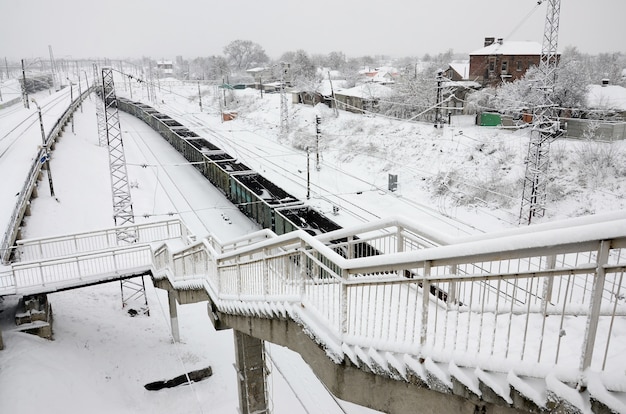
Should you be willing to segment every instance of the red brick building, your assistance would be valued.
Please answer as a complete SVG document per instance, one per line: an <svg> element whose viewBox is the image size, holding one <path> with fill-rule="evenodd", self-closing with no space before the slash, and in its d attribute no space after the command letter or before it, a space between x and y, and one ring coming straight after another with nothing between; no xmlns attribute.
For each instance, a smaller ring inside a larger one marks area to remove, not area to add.
<svg viewBox="0 0 626 414"><path fill-rule="evenodd" d="M470 62L469 79L480 83L484 86L496 86L502 82L513 81L521 78L531 66L538 66L541 58L542 46L538 42L520 41L506 41L489 37L485 38L484 47L471 53L470 54Z"/></svg>

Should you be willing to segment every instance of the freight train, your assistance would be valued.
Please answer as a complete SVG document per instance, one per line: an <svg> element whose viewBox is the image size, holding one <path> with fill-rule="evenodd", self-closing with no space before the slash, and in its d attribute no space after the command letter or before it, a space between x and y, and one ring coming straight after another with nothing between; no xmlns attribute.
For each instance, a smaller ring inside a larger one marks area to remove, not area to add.
<svg viewBox="0 0 626 414"><path fill-rule="evenodd" d="M339 225L256 172L217 146L196 134L177 121L148 105L117 97L118 109L130 114L142 120L154 129L174 148L181 154L248 217L264 228L270 229L279 235L299 229L305 230L310 234L315 235L339 229Z"/></svg>

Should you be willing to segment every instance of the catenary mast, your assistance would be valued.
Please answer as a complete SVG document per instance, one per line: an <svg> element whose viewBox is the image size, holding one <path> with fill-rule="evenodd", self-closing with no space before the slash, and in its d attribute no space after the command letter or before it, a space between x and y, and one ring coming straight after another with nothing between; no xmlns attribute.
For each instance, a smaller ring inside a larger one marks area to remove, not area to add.
<svg viewBox="0 0 626 414"><path fill-rule="evenodd" d="M519 221L520 224L531 224L534 217L541 218L545 212L547 177L549 161L549 150L550 144L561 132L559 122L555 120L555 106L553 99L558 61L558 40L560 5L560 0L547 0L548 4L545 23L541 57L539 67L539 77L537 86L540 90L542 98L533 111L533 123L529 145Z"/></svg>

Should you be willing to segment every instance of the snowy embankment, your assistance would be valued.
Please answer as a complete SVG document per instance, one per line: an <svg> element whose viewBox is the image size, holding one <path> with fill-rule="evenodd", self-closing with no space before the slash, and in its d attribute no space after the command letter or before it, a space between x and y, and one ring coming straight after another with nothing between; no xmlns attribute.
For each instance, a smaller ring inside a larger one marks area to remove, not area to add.
<svg viewBox="0 0 626 414"><path fill-rule="evenodd" d="M433 125L339 111L337 115L323 103L316 106L289 104L289 134L280 138L280 102L278 94L265 94L262 99L256 90L231 90L227 96L228 109L237 113L237 119L222 123L216 108L220 107L210 88L203 98L204 112L199 113L196 85L171 93L163 89L158 103L151 103L159 110L189 123L198 122L219 132L205 136L301 199L305 200L306 146L311 150L311 204L330 215L332 204L353 211L362 217L337 217L344 225L390 215L405 215L412 217L426 209L463 222L449 225L445 231L452 232L456 226L458 235L476 231L489 231L518 225L530 129L509 130L471 125L465 120L437 130ZM594 136L599 141L559 139L550 145L546 214L539 222L626 209L626 145L624 141L604 142L602 136ZM392 194L387 191L389 173L398 175L398 191ZM321 139L316 139L315 116L321 116ZM320 169L316 170L316 150L319 146ZM433 213L427 220L442 222Z"/></svg>

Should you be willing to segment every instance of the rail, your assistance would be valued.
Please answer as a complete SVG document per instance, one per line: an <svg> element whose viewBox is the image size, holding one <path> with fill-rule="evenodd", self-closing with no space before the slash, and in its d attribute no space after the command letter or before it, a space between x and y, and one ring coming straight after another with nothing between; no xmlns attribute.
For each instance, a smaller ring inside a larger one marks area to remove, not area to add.
<svg viewBox="0 0 626 414"><path fill-rule="evenodd" d="M334 361L349 357L357 366L365 359L403 355L408 359L419 360L427 356L435 361L505 373L512 371L544 376L556 372L565 380L578 381L587 368L613 378L626 370L621 332L626 328L626 295L622 288L626 259L626 218L622 212L618 219L606 221L571 220L563 223L505 233L496 237L482 236L464 242L435 247L402 244L405 231L399 226L385 229L363 228L363 234L352 229L355 243L367 238L369 244L379 240L391 253L370 257L358 257L358 250L352 249L355 258L348 258L333 244L327 244L303 231L297 231L223 253L204 240L178 251L163 245L154 251L155 277L168 277L177 288L205 288L220 312L246 315L290 317L303 325ZM322 236L327 240L347 236L344 229ZM396 235L394 248L388 234Z"/></svg>
<svg viewBox="0 0 626 414"><path fill-rule="evenodd" d="M144 273L152 269L152 248L166 241L179 247L188 245L194 240L184 223L177 218L164 221L116 227L101 230L70 235L22 240L18 241L18 250L23 261L13 263L4 270L0 269L0 295L43 293L123 278L138 273ZM120 244L117 236L119 232L132 232L135 237L135 242L127 245Z"/></svg>
<svg viewBox="0 0 626 414"><path fill-rule="evenodd" d="M106 249L118 246L118 235L120 231L134 234L137 243L151 243L174 239L183 239L188 244L192 237L186 226L178 219L173 219L162 221L117 227L62 236L38 238L17 241L17 257L22 261L29 261L46 259Z"/></svg>
<svg viewBox="0 0 626 414"><path fill-rule="evenodd" d="M0 251L1 255L0 260L3 264L8 264L13 253L13 247L18 235L19 228L25 212L33 190L37 182L41 169L40 159L43 157L51 143L56 141L57 137L61 135L63 129L72 115L85 98L95 89L93 85L76 98L57 121L49 133L46 138L45 146L41 148L36 156L25 180L9 222L10 223L3 236L0 246Z"/></svg>

